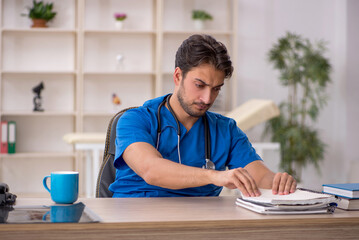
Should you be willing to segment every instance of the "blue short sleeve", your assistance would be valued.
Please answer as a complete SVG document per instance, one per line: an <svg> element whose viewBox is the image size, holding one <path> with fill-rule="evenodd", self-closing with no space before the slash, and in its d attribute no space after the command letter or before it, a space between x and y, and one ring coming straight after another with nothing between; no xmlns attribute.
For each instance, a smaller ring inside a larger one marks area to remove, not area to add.
<svg viewBox="0 0 359 240"><path fill-rule="evenodd" d="M116 143L115 166L118 166L122 160L122 155L124 151L127 147L133 143L138 142L145 142L154 145L154 140L151 134L151 130L155 126L152 126L150 120L151 116L148 113L145 108L139 107L141 108L131 109L125 112L118 121L116 129Z"/></svg>
<svg viewBox="0 0 359 240"><path fill-rule="evenodd" d="M232 169L240 167L244 167L248 164L254 161L258 160L262 160L261 158L256 152L245 133L239 128L236 126L236 122L232 119L231 120L229 126L231 130L230 132L233 134L231 142L231 147L230 151L229 162L227 163L228 169Z"/></svg>

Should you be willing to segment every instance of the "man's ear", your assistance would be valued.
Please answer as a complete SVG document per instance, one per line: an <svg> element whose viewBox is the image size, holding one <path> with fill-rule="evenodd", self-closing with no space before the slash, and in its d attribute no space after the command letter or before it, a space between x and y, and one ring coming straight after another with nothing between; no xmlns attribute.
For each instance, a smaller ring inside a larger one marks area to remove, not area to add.
<svg viewBox="0 0 359 240"><path fill-rule="evenodd" d="M179 86L181 81L182 81L182 70L178 67L177 66L174 72L173 77L173 78L175 85L175 86Z"/></svg>

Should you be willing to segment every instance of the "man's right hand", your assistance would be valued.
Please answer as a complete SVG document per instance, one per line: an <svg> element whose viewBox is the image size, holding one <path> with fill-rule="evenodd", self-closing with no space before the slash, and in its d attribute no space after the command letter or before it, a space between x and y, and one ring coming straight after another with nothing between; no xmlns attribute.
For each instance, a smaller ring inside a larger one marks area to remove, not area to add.
<svg viewBox="0 0 359 240"><path fill-rule="evenodd" d="M230 189L239 189L244 196L252 196L250 197L260 196L261 194L254 179L251 176L246 169L242 168L237 168L235 169L223 171L214 171L212 172L213 176L213 184L226 187Z"/></svg>

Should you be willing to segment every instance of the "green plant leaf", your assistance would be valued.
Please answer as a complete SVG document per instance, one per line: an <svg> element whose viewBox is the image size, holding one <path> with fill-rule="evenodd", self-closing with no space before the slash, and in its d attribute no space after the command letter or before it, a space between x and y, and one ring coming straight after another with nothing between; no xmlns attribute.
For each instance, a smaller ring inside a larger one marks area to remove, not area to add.
<svg viewBox="0 0 359 240"><path fill-rule="evenodd" d="M278 39L277 43L274 44L268 53L268 60L279 72L279 83L288 88L288 94L287 101L280 103L279 107L281 112L280 116L269 121L266 124L264 135L271 134L271 140L275 142L279 142L281 146L281 168L285 171L297 177L297 181L300 176L296 176L295 166L305 166L310 163L314 165L319 173L319 162L323 160L325 147L326 146L321 140L317 131L308 125L307 118L314 122L317 120L321 109L325 106L328 98L324 90L330 82L331 65L329 61L324 55L326 49L324 41L313 43L299 35L293 33L287 32L285 36Z"/></svg>
<svg viewBox="0 0 359 240"><path fill-rule="evenodd" d="M30 18L31 19L43 19L47 21L49 21L53 19L56 15L57 13L53 11L53 3L46 3L46 4L42 1L37 2L36 0L33 0L33 6L31 7L27 7L29 11L28 15L22 14L22 16L26 16Z"/></svg>
<svg viewBox="0 0 359 240"><path fill-rule="evenodd" d="M213 19L212 15L207 12L203 10L193 10L192 13L192 19L196 20L200 20L204 21L207 20L211 20Z"/></svg>

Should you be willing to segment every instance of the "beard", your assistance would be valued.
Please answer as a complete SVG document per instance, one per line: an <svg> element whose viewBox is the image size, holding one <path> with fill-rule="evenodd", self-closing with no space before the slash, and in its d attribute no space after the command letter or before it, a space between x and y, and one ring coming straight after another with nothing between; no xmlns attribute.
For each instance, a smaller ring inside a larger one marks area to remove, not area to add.
<svg viewBox="0 0 359 240"><path fill-rule="evenodd" d="M181 86L178 91L177 96L179 103L186 113L192 117L198 118L203 116L206 112L211 106L213 104L206 104L202 102L195 102L189 103L185 102L184 98L184 94L185 95L183 86ZM199 107L203 109L201 110L197 110L196 111L195 106L201 106Z"/></svg>

